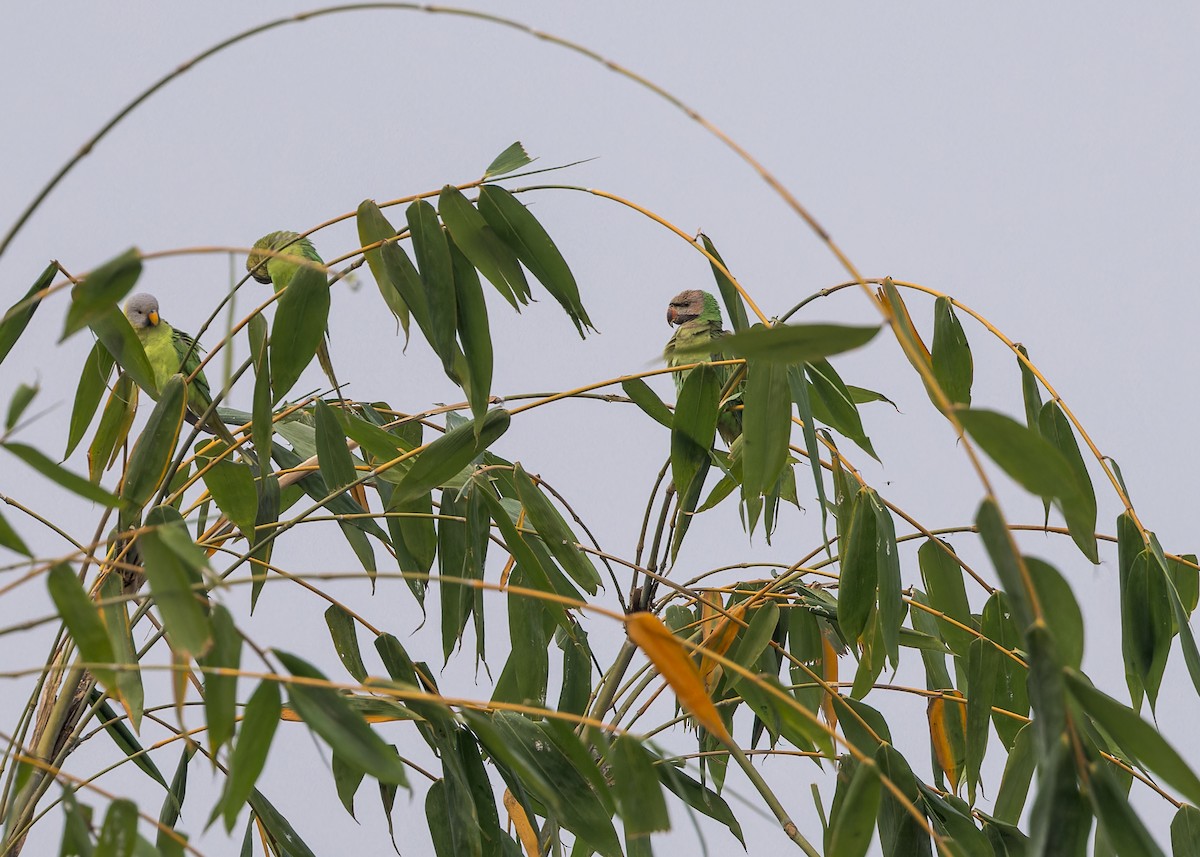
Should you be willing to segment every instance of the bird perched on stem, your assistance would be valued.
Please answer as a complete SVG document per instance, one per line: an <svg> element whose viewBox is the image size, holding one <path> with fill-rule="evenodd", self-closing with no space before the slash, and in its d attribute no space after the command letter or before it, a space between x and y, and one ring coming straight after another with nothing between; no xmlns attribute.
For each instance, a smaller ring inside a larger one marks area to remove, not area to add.
<svg viewBox="0 0 1200 857"><path fill-rule="evenodd" d="M272 285L277 293L285 289L301 266L308 261L324 267L323 260L310 240L295 232L285 230L269 233L255 242L246 262L246 269L257 282ZM334 372L328 347L328 328L325 337L317 348L316 354L319 364L335 390L340 388Z"/></svg>
<svg viewBox="0 0 1200 857"><path fill-rule="evenodd" d="M677 327L662 352L669 367L682 366L704 361L703 350L712 345L708 355L713 359L722 360L718 341L729 334L724 330L720 307L715 296L707 291L693 289L683 291L670 300L667 310L667 324ZM740 436L742 431L740 411L728 408L729 403L740 399L741 393L727 390L739 367L725 365L717 368L722 387L724 407L718 421L718 429L727 446ZM690 370L672 373L678 395Z"/></svg>
<svg viewBox="0 0 1200 857"><path fill-rule="evenodd" d="M209 385L203 371L197 372L204 351L190 335L174 328L159 315L159 301L152 294L140 293L129 298L125 305L124 314L136 332L154 372L155 382L160 389L173 374L181 373L190 378L187 388L187 418L193 425L208 410L212 403ZM231 446L237 441L213 411L203 427ZM157 390L148 392L157 397Z"/></svg>

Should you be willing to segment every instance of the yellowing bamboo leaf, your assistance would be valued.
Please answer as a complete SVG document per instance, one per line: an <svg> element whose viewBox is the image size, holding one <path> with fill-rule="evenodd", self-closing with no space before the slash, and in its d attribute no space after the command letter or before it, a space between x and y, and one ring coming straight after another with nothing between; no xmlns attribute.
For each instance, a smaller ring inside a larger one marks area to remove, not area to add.
<svg viewBox="0 0 1200 857"><path fill-rule="evenodd" d="M681 705L718 739L728 744L732 739L705 688L698 669L679 641L658 617L644 610L625 617L628 636L648 657L675 693Z"/></svg>
<svg viewBox="0 0 1200 857"><path fill-rule="evenodd" d="M509 817L510 821L515 828L526 853L527 857L537 857L540 853L537 836L531 824L523 807L512 794L510 790L506 789L503 796L503 802Z"/></svg>
<svg viewBox="0 0 1200 857"><path fill-rule="evenodd" d="M945 774L953 791L957 793L964 762L965 748L966 706L958 702L952 702L947 710L946 696L963 697L959 691L947 690L940 696L931 698L928 704L927 713L934 752L939 765Z"/></svg>
<svg viewBox="0 0 1200 857"><path fill-rule="evenodd" d="M828 685L835 686L839 680L839 661L837 651L830 639L829 632L825 631L822 635L822 662L823 678ZM833 698L833 693L826 692L821 704L821 710L829 727L835 727L837 723L837 711Z"/></svg>

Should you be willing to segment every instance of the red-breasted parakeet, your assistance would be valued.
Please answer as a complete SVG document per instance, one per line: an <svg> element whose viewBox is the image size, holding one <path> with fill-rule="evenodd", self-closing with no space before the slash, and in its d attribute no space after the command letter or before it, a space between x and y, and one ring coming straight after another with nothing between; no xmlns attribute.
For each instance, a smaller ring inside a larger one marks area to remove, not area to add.
<svg viewBox="0 0 1200 857"><path fill-rule="evenodd" d="M254 243L252 252L247 256L246 269L257 282L272 285L277 293L287 287L304 260L323 265L323 260L309 239L291 231L276 231L263 236ZM328 328L325 337L318 347L316 355L322 370L336 390L338 382L334 373L328 347Z"/></svg>
<svg viewBox="0 0 1200 857"><path fill-rule="evenodd" d="M667 310L667 322L677 328L664 348L663 356L668 366L672 367L701 362L704 358L703 353L697 354L694 349L712 345L708 355L711 359L724 359L720 352L719 341L729 334L724 330L720 307L714 295L698 289L684 290L670 300ZM728 405L740 402L740 391L725 391L724 405L718 421L718 429L726 445L731 445L742 432L740 410L731 409ZM726 365L716 367L723 390L732 378L737 367ZM677 394L681 389L690 370L673 373ZM693 352L682 356L676 353L684 350Z"/></svg>
<svg viewBox="0 0 1200 857"><path fill-rule="evenodd" d="M129 297L123 311L139 338L154 373L157 388L161 389L172 375L179 373L189 376L196 373L187 386L187 418L193 425L208 409L212 402L209 384L203 371L195 372L201 363L203 350L190 335L174 328L159 315L159 301L152 294L140 293ZM203 427L232 446L237 442L214 412ZM157 398L158 389L147 393Z"/></svg>

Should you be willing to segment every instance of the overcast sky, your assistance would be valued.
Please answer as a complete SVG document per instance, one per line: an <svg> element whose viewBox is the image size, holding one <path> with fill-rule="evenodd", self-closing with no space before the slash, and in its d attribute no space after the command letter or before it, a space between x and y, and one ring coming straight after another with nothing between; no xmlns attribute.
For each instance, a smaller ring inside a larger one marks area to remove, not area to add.
<svg viewBox="0 0 1200 857"><path fill-rule="evenodd" d="M1200 266L1199 60L1200 14L1193 3L928 4L551 4L479 1L475 6L579 42L675 93L754 153L812 211L866 276L893 276L951 293L1024 344L1105 453L1118 460L1142 518L1171 552L1195 551L1196 297L1194 273ZM133 112L52 194L0 260L0 304L12 303L51 258L83 272L133 244L146 251L201 245L244 246L271 229L306 229L371 197L383 200L477 178L495 154L519 138L543 167L594 158L546 180L602 189L631 199L690 232L703 228L769 316L846 277L830 254L750 169L681 112L596 63L508 28L442 15L372 10L286 26L244 43L195 68ZM0 229L6 228L51 174L127 101L161 75L223 38L275 16L312 8L300 3L108 4L9 4L1 14ZM548 191L526 196L572 265L600 334L582 342L551 299L515 315L489 296L497 348L496 393L556 390L653 367L666 338L665 303L679 289L709 285L707 262L677 238L623 207L578 192ZM647 489L668 448L665 432L626 408L585 402L528 414L498 448L564 491L611 551L631 557ZM837 362L846 381L886 392L904 413L870 405L866 424L885 465L863 470L882 492L931 527L969 523L981 494L947 424L934 413L894 342L881 340ZM458 398L422 342L404 352L368 274L336 294L331 322L334 358L352 396L414 410ZM75 381L90 343L83 334L55 348L65 303L46 304L0 374L0 405L20 382L42 382L36 409L56 406L21 438L60 455ZM304 813L334 799L311 742L292 733L297 758L272 757L264 787L316 849L383 849L377 803L364 787L359 827L338 810L325 820ZM1085 669L1109 692L1125 697L1116 633L1115 551L1094 569L1063 542L1036 536L1024 547L1055 562L1072 583L1090 622ZM148 263L142 283L176 326L194 331L231 282L229 258L215 254ZM747 547L732 507L685 550L680 577L750 555L792 563L818 540L818 516L801 478L808 513L786 516L774 546ZM281 586L248 622L249 633L338 670L324 633L297 634L298 616L319 623L320 603ZM976 401L1021 416L1015 359L977 324L966 324L976 357ZM11 457L0 458L0 490L56 518L78 506L77 538L90 539L95 513L38 486ZM1158 721L1178 745L1189 742L1197 703L1174 653ZM363 585L344 589L362 610L403 638L419 621L401 584L368 599ZM879 692L868 699L914 730L896 741L927 777L923 701L887 702ZM806 783L813 766L767 765L806 830L815 830ZM862 294L849 290L809 306L802 319L876 321ZM428 854L421 797L396 804L405 856ZM740 809L752 851L785 847L777 825ZM0 625L46 608L37 585L0 601ZM47 639L32 634L5 648L4 670L40 661ZM352 222L313 236L327 259L359 246ZM40 551L60 551L63 544L8 507L3 512ZM1038 522L1041 502L1003 491L1010 520ZM693 853L696 839L684 815L659 853ZM1134 785L1134 798L1164 832L1171 807ZM1110 487L1098 481L1101 531L1112 532L1119 507ZM199 832L213 791L200 784L183 826ZM437 660L436 629L425 629L407 643L415 654ZM446 679L459 691L487 696L468 666ZM327 535L331 567L353 568L334 530ZM620 630L593 619L593 638L611 651ZM14 724L18 694L4 690L0 724ZM909 307L928 333L932 303L913 296ZM207 854L229 853L233 846L214 834L200 840ZM497 645L503 646L503 603L491 600ZM285 554L312 571L309 544ZM148 794L137 777L110 780ZM249 389L237 389L232 404L248 407ZM714 850L729 839L706 826ZM906 555L905 585L920 581Z"/></svg>

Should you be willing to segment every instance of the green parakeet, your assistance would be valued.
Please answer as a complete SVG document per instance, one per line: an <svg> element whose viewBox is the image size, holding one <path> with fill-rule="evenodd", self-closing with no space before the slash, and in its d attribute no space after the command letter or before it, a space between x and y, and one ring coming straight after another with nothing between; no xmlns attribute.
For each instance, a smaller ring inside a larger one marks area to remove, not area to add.
<svg viewBox="0 0 1200 857"><path fill-rule="evenodd" d="M712 345L710 356L714 359L723 359L719 347L719 340L729 334L724 330L720 307L715 296L702 290L693 289L681 292L670 301L667 311L667 323L677 328L664 348L663 356L668 366L674 367L699 362L703 357L696 354L678 356L676 351ZM740 390L732 395L726 394L725 406L718 420L718 429L727 446L741 435L741 412L728 407L729 403L740 401ZM716 367L723 388L727 386L736 368L732 366ZM689 370L673 373L677 393L681 390Z"/></svg>
<svg viewBox="0 0 1200 857"><path fill-rule="evenodd" d="M153 295L142 293L131 296L125 304L125 315L136 332L154 372L156 384L160 389L173 374L180 373L190 377L200 364L203 350L190 335L174 328L159 316L159 302ZM200 370L187 386L187 418L193 425L212 403L209 385L204 373ZM214 412L204 427L232 446L237 441ZM157 397L157 390L148 392Z"/></svg>
<svg viewBox="0 0 1200 857"><path fill-rule="evenodd" d="M252 252L247 256L246 269L257 282L272 285L277 293L287 287L304 260L324 265L322 259L309 239L291 231L276 231L263 236L254 243ZM318 347L316 354L319 364L336 391L339 385L334 373L328 347L328 328L325 337Z"/></svg>

